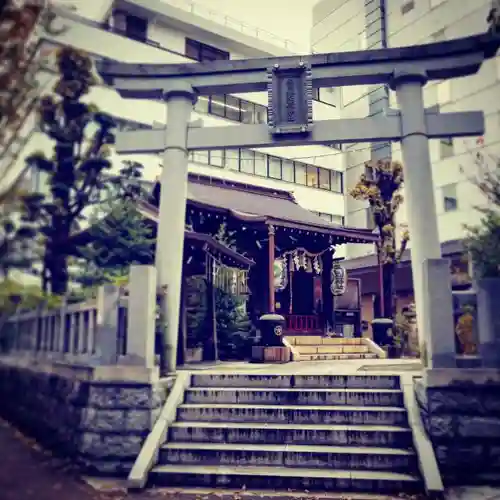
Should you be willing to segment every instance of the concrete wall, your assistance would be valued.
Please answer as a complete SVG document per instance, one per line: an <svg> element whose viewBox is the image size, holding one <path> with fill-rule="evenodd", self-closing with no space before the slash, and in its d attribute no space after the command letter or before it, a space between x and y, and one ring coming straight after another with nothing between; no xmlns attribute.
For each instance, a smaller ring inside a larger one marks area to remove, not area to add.
<svg viewBox="0 0 500 500"><path fill-rule="evenodd" d="M132 379L141 380L135 368L122 368L121 372L114 367L89 368L31 363L31 367L10 361L0 360L0 414L57 454L63 454L80 464L89 473L118 476L127 475L158 415L168 389L143 377L140 383ZM127 370L131 377L125 377Z"/></svg>
<svg viewBox="0 0 500 500"><path fill-rule="evenodd" d="M433 445L445 485L482 484L491 485L500 481L500 381L497 375L494 381L483 380L479 381L454 381L429 387L420 379L415 386L417 399L425 426Z"/></svg>

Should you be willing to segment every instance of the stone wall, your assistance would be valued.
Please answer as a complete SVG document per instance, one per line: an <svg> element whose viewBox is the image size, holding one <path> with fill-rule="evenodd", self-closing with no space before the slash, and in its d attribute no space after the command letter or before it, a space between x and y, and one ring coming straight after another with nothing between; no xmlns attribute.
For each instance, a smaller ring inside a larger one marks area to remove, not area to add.
<svg viewBox="0 0 500 500"><path fill-rule="evenodd" d="M145 438L156 420L166 395L167 388L157 383L96 379L92 375L92 369L78 370L59 366L59 370L23 367L0 362L0 415L6 418L57 454L63 454L83 466L88 473L121 476L128 474Z"/></svg>
<svg viewBox="0 0 500 500"><path fill-rule="evenodd" d="M448 486L454 485L493 484L500 483L500 385L499 381L478 383L467 381L455 381L441 387L428 387L423 380L417 380L415 384L416 394L425 427L433 445L444 483Z"/></svg>

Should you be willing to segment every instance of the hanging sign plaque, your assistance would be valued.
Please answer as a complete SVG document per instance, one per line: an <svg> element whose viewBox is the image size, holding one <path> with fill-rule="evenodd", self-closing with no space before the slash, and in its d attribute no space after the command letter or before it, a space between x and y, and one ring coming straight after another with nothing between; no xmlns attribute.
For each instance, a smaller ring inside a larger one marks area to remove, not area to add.
<svg viewBox="0 0 500 500"><path fill-rule="evenodd" d="M280 291L286 288L288 282L287 275L287 267L285 259L281 258L277 258L279 259L275 259L273 273L274 271L274 287L276 291Z"/></svg>
<svg viewBox="0 0 500 500"><path fill-rule="evenodd" d="M337 263L334 263L331 272L331 286L330 288L333 295L336 296L342 295L346 292L347 278L347 273L344 267Z"/></svg>
<svg viewBox="0 0 500 500"><path fill-rule="evenodd" d="M268 70L269 77L268 86L269 105L268 110L268 121L272 134L276 135L299 134L309 134L312 123L312 88L311 67L302 61L299 65L293 66L276 65Z"/></svg>

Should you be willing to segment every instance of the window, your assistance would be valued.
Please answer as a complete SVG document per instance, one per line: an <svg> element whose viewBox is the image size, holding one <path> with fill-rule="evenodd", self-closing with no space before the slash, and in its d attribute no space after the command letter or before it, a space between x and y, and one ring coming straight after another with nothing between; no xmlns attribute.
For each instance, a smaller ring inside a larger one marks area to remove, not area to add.
<svg viewBox="0 0 500 500"><path fill-rule="evenodd" d="M227 118L233 121L240 121L240 104L241 100L240 99L230 95L225 95L225 106L226 118Z"/></svg>
<svg viewBox="0 0 500 500"><path fill-rule="evenodd" d="M332 170L265 154L249 149L229 149L190 151L189 156L190 162L222 168L267 178L281 180L296 184L339 193L343 192L343 173Z"/></svg>
<svg viewBox="0 0 500 500"><path fill-rule="evenodd" d="M331 190L330 175L330 170L323 168L319 168L319 188L327 190Z"/></svg>
<svg viewBox="0 0 500 500"><path fill-rule="evenodd" d="M267 155L262 153L256 152L255 153L255 174L263 177L267 177L268 175L267 162Z"/></svg>
<svg viewBox="0 0 500 500"><path fill-rule="evenodd" d="M217 48L200 42L192 39L186 38L185 51L185 55L189 58L195 60L199 62L207 61L224 60L229 60L230 56L229 52L224 51Z"/></svg>
<svg viewBox="0 0 500 500"><path fill-rule="evenodd" d="M404 15L414 9L415 5L414 0L412 0L405 2L401 7L401 14Z"/></svg>
<svg viewBox="0 0 500 500"><path fill-rule="evenodd" d="M458 205L457 194L456 184L450 184L442 187L443 204L444 212L448 212L457 210Z"/></svg>
<svg viewBox="0 0 500 500"><path fill-rule="evenodd" d="M266 124L268 121L268 110L266 106L264 106L256 104L255 107L255 123L258 124Z"/></svg>
<svg viewBox="0 0 500 500"><path fill-rule="evenodd" d="M210 160L210 165L220 167L224 167L225 165L225 150L214 150L210 151L210 155L209 162Z"/></svg>
<svg viewBox="0 0 500 500"><path fill-rule="evenodd" d="M440 149L439 150L440 155L440 159L445 159L450 157L454 155L454 150L453 141L452 137L447 139L441 139L439 145Z"/></svg>
<svg viewBox="0 0 500 500"><path fill-rule="evenodd" d="M226 168L230 169L231 170L238 171L240 168L240 163L239 150L237 149L226 149L225 152L225 160Z"/></svg>
<svg viewBox="0 0 500 500"><path fill-rule="evenodd" d="M209 164L209 152L207 151L195 151L193 154L193 161L196 163Z"/></svg>
<svg viewBox="0 0 500 500"><path fill-rule="evenodd" d="M122 10L114 10L109 20L105 23L106 29L109 29L114 32L122 34L131 39L143 42L147 42L148 23L147 19L132 15Z"/></svg>
<svg viewBox="0 0 500 500"><path fill-rule="evenodd" d="M328 222L339 225L344 225L344 216L320 212L316 212L321 218Z"/></svg>
<svg viewBox="0 0 500 500"><path fill-rule="evenodd" d="M223 95L219 96L210 96L210 108L209 113L216 116L223 117L225 116L225 97L226 96Z"/></svg>
<svg viewBox="0 0 500 500"><path fill-rule="evenodd" d="M125 14L125 35L129 38L139 41L143 42L147 40L148 22L148 19L138 17L130 14Z"/></svg>
<svg viewBox="0 0 500 500"><path fill-rule="evenodd" d="M195 111L201 113L208 114L210 110L209 105L209 98L208 98L204 96L200 96L197 100L197 101L194 108Z"/></svg>
<svg viewBox="0 0 500 500"><path fill-rule="evenodd" d="M318 167L307 165L307 171L306 169L307 177L307 186L317 188L318 186Z"/></svg>
<svg viewBox="0 0 500 500"><path fill-rule="evenodd" d="M295 183L301 185L306 185L306 165L301 163L296 162L295 165Z"/></svg>
<svg viewBox="0 0 500 500"><path fill-rule="evenodd" d="M255 155L253 150L241 149L240 152L240 171L246 173L251 174L255 174Z"/></svg>
<svg viewBox="0 0 500 500"><path fill-rule="evenodd" d="M294 163L292 160L284 159L282 159L282 163L281 167L282 171L282 180L285 181L293 183L295 182Z"/></svg>
<svg viewBox="0 0 500 500"><path fill-rule="evenodd" d="M277 179L281 179L281 158L280 158L269 156L269 177L272 178Z"/></svg>
<svg viewBox="0 0 500 500"><path fill-rule="evenodd" d="M241 122L247 124L254 124L255 106L253 103L246 101L241 101Z"/></svg>
<svg viewBox="0 0 500 500"><path fill-rule="evenodd" d="M340 225L344 226L343 225L345 224L345 220L344 216L334 215L332 215L332 223Z"/></svg>
<svg viewBox="0 0 500 500"><path fill-rule="evenodd" d="M331 191L338 193L343 193L343 174L342 172L334 171L330 171L331 183Z"/></svg>

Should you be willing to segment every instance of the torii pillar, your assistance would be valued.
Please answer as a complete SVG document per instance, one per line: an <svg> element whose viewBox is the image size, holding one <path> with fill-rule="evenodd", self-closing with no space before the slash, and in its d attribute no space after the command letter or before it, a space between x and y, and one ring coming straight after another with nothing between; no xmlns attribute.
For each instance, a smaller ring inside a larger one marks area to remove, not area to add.
<svg viewBox="0 0 500 500"><path fill-rule="evenodd" d="M409 73L395 73L390 85L396 92L401 118L401 146L403 163L405 194L411 242L411 262L420 348L424 362L428 367L451 368L456 366L453 312L450 276L449 260L442 258L438 229L428 136L423 98L423 87L427 81L426 73L417 71Z"/></svg>
<svg viewBox="0 0 500 500"><path fill-rule="evenodd" d="M174 87L164 89L163 96L167 106L167 123L176 125L166 127L163 157L163 166L160 178L161 190L159 209L159 219L155 254L157 274L157 286L167 291L160 304L162 321L164 321L164 336L163 343L165 360L162 368L166 368L168 372L175 372L176 368L179 325L179 315L181 300L181 291L185 222L188 181L188 151L187 147L188 127L192 110L197 98L191 86L177 83Z"/></svg>

